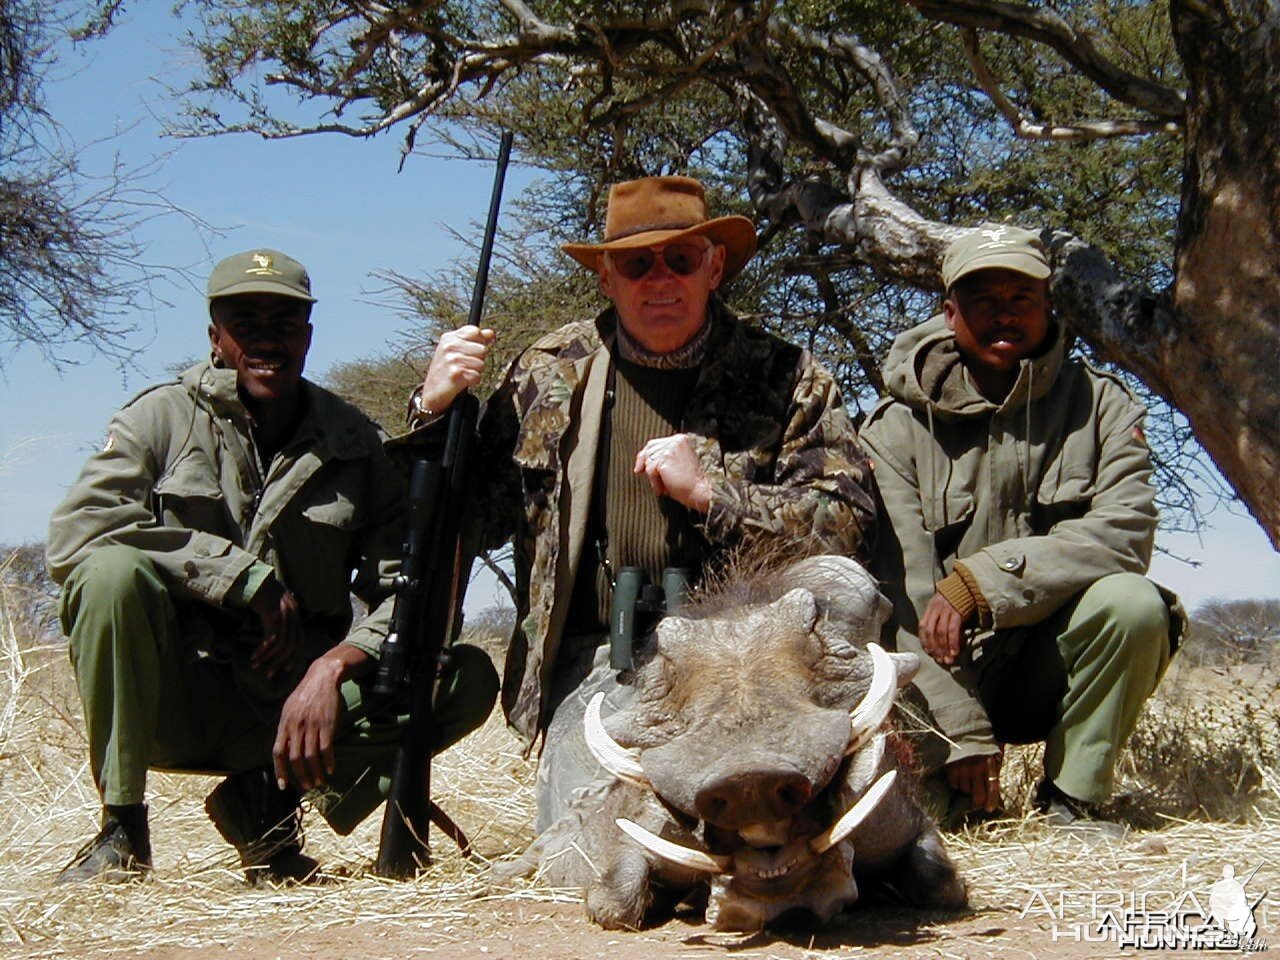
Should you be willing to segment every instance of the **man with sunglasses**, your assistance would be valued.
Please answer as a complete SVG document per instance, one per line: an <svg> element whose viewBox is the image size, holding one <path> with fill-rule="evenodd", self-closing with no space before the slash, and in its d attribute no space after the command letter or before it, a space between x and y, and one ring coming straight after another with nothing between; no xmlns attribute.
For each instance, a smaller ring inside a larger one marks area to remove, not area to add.
<svg viewBox="0 0 1280 960"><path fill-rule="evenodd" d="M517 358L485 410L480 427L479 544L493 546L516 536L517 625L507 660L502 700L510 725L530 742L545 732L538 793L538 830L550 827L595 768L579 732L583 705L597 688L615 697L618 688L608 661L609 614L619 571L636 567L655 585L671 567L689 571L691 579L730 548L750 544L863 557L874 520L867 468L833 378L807 352L741 322L722 302L717 291L741 271L755 250L755 225L743 216L709 218L700 182L668 175L615 184L610 193L603 242L566 244L564 251L595 274L611 305L592 320L569 324L541 338ZM442 337L423 384L414 396L415 424L427 423L447 408L459 391L478 382L495 333L466 326Z"/></svg>

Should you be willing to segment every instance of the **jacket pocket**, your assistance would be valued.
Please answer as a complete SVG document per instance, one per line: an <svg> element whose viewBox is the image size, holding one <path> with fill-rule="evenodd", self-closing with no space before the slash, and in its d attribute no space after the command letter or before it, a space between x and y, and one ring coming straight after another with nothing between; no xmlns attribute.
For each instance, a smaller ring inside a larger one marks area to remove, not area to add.
<svg viewBox="0 0 1280 960"><path fill-rule="evenodd" d="M164 524L227 536L231 533L226 501L213 468L202 451L193 449L174 464L155 484L152 493L152 510L158 521Z"/></svg>
<svg viewBox="0 0 1280 960"><path fill-rule="evenodd" d="M304 534L297 542L306 546L298 552L282 538L278 541L288 554L284 571L290 587L303 601L305 608L316 611L346 609L349 603L350 577L355 564L353 543L359 531L359 518L353 501L341 492L334 491L331 498L302 507L301 514Z"/></svg>
<svg viewBox="0 0 1280 960"><path fill-rule="evenodd" d="M1081 518L1086 515L1091 507L1096 488L1093 475L1077 472L1064 477L1052 472L1039 486L1032 507L1032 531L1038 535L1046 534L1058 523Z"/></svg>
<svg viewBox="0 0 1280 960"><path fill-rule="evenodd" d="M936 555L939 559L952 558L971 523L975 509L974 499L970 491L950 489L922 496L922 509L925 528L933 535Z"/></svg>
<svg viewBox="0 0 1280 960"><path fill-rule="evenodd" d="M551 504L557 498L560 479L560 458L558 450L550 443L544 433L526 425L521 428L512 458L518 469L521 483L522 504L528 528L536 531L548 512Z"/></svg>

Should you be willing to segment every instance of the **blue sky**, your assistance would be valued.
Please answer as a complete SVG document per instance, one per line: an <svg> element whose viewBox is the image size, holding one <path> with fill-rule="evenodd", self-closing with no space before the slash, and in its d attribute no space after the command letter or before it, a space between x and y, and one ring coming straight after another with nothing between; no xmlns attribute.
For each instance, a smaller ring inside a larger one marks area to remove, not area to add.
<svg viewBox="0 0 1280 960"><path fill-rule="evenodd" d="M0 544L44 540L49 514L75 478L86 455L101 441L109 415L147 384L163 378L176 362L204 354L206 317L202 282L216 259L245 248L265 246L283 250L308 265L317 297L315 341L307 365L318 376L341 359L377 353L406 322L386 307L366 302L380 284L370 274L381 269L423 275L464 254L444 225L463 227L484 217L491 187L492 164L414 156L397 175L399 132L367 142L335 135L271 142L247 135L187 141L161 140L157 118L174 108L165 98L166 86L180 86L191 59L177 42L177 25L161 4L132 9L112 36L68 53L48 91L51 108L75 141L85 145L119 134L86 152L89 169L108 170L114 152L135 167L167 153L151 183L174 203L222 230L221 235L205 235L182 217L166 216L140 228L150 261L186 267L189 277L174 276L155 285L156 306L138 317L146 350L136 369L122 372L113 364L85 353L59 376L33 349L8 357L0 382L0 400L8 414L0 423ZM1211 527L1198 536L1161 536L1159 543L1175 555L1200 561L1199 568L1158 556L1152 575L1181 592L1191 606L1208 597L1280 596L1280 560L1251 519L1219 509L1210 516ZM508 178L508 199L529 179L529 173L514 164Z"/></svg>

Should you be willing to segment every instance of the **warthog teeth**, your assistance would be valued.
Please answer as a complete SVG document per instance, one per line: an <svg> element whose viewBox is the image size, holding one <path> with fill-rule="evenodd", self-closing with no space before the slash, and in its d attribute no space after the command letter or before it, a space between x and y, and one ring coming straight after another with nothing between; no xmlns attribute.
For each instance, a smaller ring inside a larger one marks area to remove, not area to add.
<svg viewBox="0 0 1280 960"><path fill-rule="evenodd" d="M851 714L851 734L846 756L858 750L883 723L892 707L897 687L896 670L889 655L876 643L870 643L866 646L873 660L873 674L870 686L865 696Z"/></svg>
<svg viewBox="0 0 1280 960"><path fill-rule="evenodd" d="M702 872L721 874L727 871L732 861L729 857L715 855L669 841L624 818L619 818L614 821L626 835L650 852L662 859L683 867Z"/></svg>
<svg viewBox="0 0 1280 960"><path fill-rule="evenodd" d="M646 789L650 789L650 783L642 768L636 751L622 747L605 730L601 716L601 705L605 696L602 691L593 696L586 709L584 717L584 736L589 750L602 767L616 778Z"/></svg>
<svg viewBox="0 0 1280 960"><path fill-rule="evenodd" d="M844 814L827 830L810 840L810 849L816 854L821 854L846 838L873 811L892 785L897 775L897 770L891 770L882 775L850 809Z"/></svg>
<svg viewBox="0 0 1280 960"><path fill-rule="evenodd" d="M799 859L793 859L785 863L772 869L756 871L756 876L761 879L769 880L778 878L787 874L799 863Z"/></svg>

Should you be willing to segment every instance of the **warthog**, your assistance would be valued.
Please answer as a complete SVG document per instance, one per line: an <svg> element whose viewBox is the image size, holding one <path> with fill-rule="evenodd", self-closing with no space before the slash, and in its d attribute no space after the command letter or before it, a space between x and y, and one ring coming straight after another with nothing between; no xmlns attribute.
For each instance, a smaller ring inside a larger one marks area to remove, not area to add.
<svg viewBox="0 0 1280 960"><path fill-rule="evenodd" d="M566 814L540 836L525 856L552 883L583 888L590 917L605 928L638 928L655 910L707 893L706 920L720 930L754 930L776 921L824 923L859 898L859 887L874 886L900 903L958 909L967 897L935 826L917 806L886 722L899 687L908 683L919 665L914 654L887 653L874 643L890 607L862 567L843 557L818 557L798 562L753 587L745 601L724 599L665 618L638 648L634 676L621 685L608 673L581 710L566 700L548 736L543 762L552 774L566 724L576 722L601 769L593 785L577 790ZM606 695L613 712L601 718Z"/></svg>

